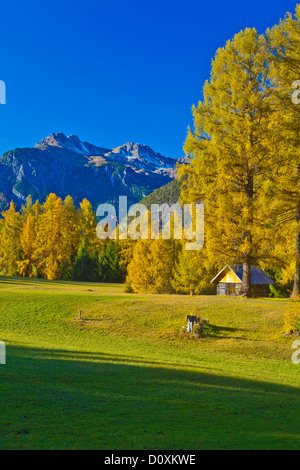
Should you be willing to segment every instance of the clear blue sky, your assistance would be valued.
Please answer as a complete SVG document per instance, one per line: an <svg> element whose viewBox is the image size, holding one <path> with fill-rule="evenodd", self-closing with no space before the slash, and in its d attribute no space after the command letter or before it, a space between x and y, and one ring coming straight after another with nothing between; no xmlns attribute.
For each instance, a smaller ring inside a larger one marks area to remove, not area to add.
<svg viewBox="0 0 300 470"><path fill-rule="evenodd" d="M288 0L104 0L1 1L0 55L0 79L7 83L7 105L0 105L0 154L16 147L32 146L42 138L54 132L62 131L66 134L77 134L82 139L100 146L115 147L129 141L150 145L155 150L167 156L178 157L183 155L182 149L188 125L192 124L191 107L201 99L203 83L209 77L211 61L216 51L238 32L246 27L255 27L260 32L278 22L288 10L293 12L297 2Z"/></svg>

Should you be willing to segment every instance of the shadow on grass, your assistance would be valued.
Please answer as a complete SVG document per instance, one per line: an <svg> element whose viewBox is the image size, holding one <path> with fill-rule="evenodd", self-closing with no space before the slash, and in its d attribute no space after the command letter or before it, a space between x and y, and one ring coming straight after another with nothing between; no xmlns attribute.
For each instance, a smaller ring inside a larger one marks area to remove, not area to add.
<svg viewBox="0 0 300 470"><path fill-rule="evenodd" d="M121 287L124 285L121 283L114 283L88 282L80 281L54 280L50 280L38 278L15 277L11 277L0 275L0 284L13 284L26 286L30 286L34 287L36 285L56 285L77 286L75 285L82 286L109 287Z"/></svg>
<svg viewBox="0 0 300 470"><path fill-rule="evenodd" d="M246 330L242 328L238 328L219 326L211 324L208 324L204 329L203 333L203 337L216 337L221 339L222 338L231 338L230 333L243 332L247 331ZM244 339L243 337L233 336L236 339Z"/></svg>
<svg viewBox="0 0 300 470"><path fill-rule="evenodd" d="M205 449L298 449L300 445L300 429L299 390L295 387L220 375L196 370L178 368L174 365L138 360L125 355L100 354L8 346L6 366L0 366L1 414L0 449L149 449L170 449L182 450Z"/></svg>

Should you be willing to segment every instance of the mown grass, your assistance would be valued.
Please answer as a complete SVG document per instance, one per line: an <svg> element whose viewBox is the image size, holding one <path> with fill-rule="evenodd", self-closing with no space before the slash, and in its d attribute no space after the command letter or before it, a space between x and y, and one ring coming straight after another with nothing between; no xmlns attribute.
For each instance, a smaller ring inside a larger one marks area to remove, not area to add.
<svg viewBox="0 0 300 470"><path fill-rule="evenodd" d="M178 450L209 449L298 449L300 445L299 368L291 362L293 339L284 337L283 318L287 300L267 299L242 300L237 298L182 296L153 296L125 294L121 285L113 285L39 281L24 279L0 278L0 338L7 344L7 364L0 367L1 424L0 449L174 449ZM209 336L198 341L182 332L186 317L196 307L201 317L208 319L211 325ZM78 307L82 312L82 319L78 321Z"/></svg>

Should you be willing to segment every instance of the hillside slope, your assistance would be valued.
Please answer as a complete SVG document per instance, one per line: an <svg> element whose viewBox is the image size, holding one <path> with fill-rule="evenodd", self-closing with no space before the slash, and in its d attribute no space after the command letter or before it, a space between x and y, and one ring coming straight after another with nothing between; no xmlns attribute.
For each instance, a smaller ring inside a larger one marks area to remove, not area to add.
<svg viewBox="0 0 300 470"><path fill-rule="evenodd" d="M176 450L209 449L244 450L257 449L300 449L299 398L300 377L296 366L291 361L293 338L284 337L283 316L289 300L275 299L250 299L246 301L232 297L125 294L122 285L91 284L47 281L32 279L0 278L1 294L1 339L7 344L7 366L1 366L2 393L0 449L172 449ZM187 317L194 310L211 323L204 337L198 340L183 331ZM78 305L83 316L78 320Z"/></svg>
<svg viewBox="0 0 300 470"><path fill-rule="evenodd" d="M157 189L142 199L141 203L145 205L150 210L151 204L168 204L170 205L177 202L180 196L180 184L179 180L175 178L175 179L160 188Z"/></svg>

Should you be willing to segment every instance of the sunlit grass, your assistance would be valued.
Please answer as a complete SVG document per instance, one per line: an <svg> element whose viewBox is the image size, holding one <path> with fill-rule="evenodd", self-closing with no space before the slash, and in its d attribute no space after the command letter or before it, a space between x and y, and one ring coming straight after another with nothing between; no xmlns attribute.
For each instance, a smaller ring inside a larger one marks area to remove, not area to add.
<svg viewBox="0 0 300 470"><path fill-rule="evenodd" d="M237 298L125 294L121 285L95 284L0 278L0 339L7 343L7 366L0 366L1 424L0 449L7 449L198 449L297 449L300 444L299 405L300 370L291 361L291 338L284 337L283 316L287 300L265 299L242 300ZM183 333L187 315L196 308L200 317L208 319L211 325L209 336L198 340ZM78 308L83 315L78 320Z"/></svg>

